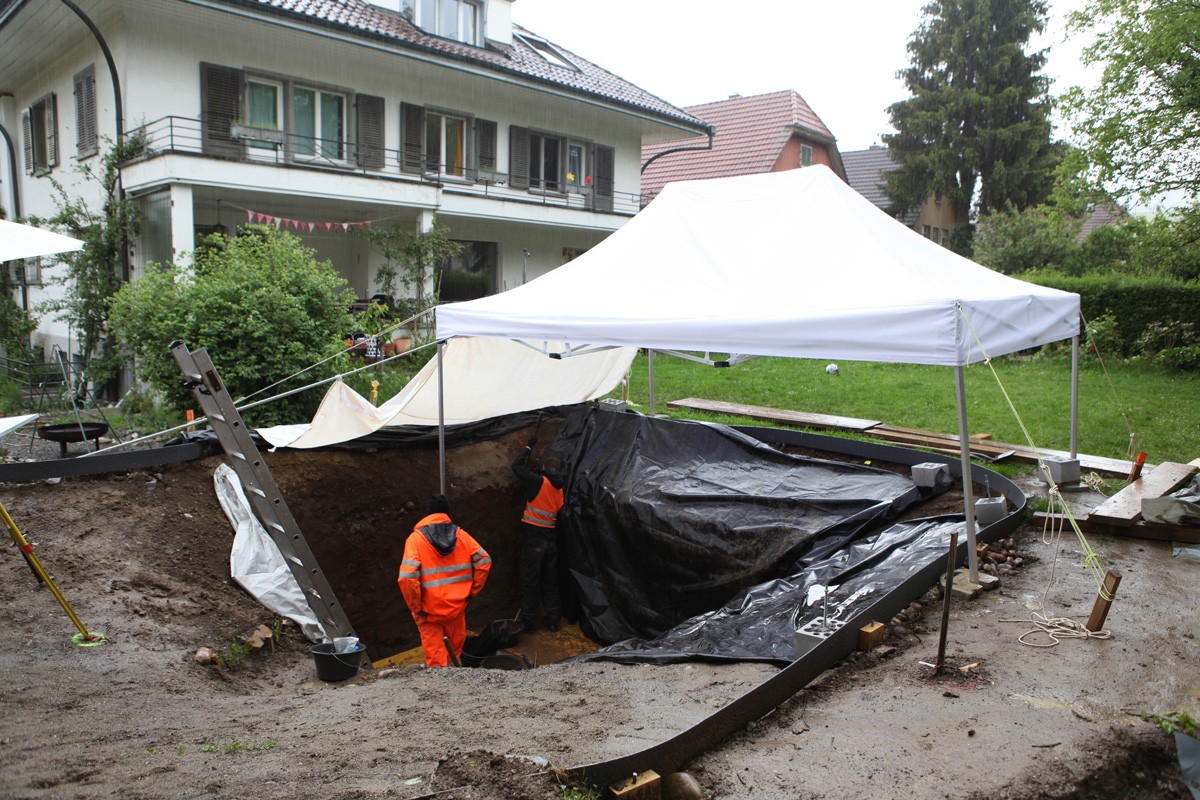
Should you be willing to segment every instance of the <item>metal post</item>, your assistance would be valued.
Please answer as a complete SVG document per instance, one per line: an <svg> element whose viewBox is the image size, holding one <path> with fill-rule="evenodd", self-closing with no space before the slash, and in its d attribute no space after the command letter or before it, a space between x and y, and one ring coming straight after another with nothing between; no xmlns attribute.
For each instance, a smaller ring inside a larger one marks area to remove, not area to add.
<svg viewBox="0 0 1200 800"><path fill-rule="evenodd" d="M438 411L439 479L440 493L445 495L447 491L445 428L444 393L444 363L443 354L445 342L440 340L437 345L438 404Z"/></svg>
<svg viewBox="0 0 1200 800"><path fill-rule="evenodd" d="M655 392L654 369L654 350L647 348L648 363L649 399L649 416L655 416Z"/></svg>
<svg viewBox="0 0 1200 800"><path fill-rule="evenodd" d="M527 250L523 250L522 253L523 257L522 268L522 278L521 283L523 286L526 282L527 276L527 260L531 253Z"/></svg>
<svg viewBox="0 0 1200 800"><path fill-rule="evenodd" d="M1077 334L1072 340L1071 391L1070 428L1070 455L1073 460L1078 457L1078 424L1079 402L1079 338Z"/></svg>
<svg viewBox="0 0 1200 800"><path fill-rule="evenodd" d="M962 487L965 512L968 552L969 579L973 583L978 583L978 558L976 548L976 539L972 471L970 456L965 394L965 369L960 365L955 367L959 426L960 454L962 473Z"/></svg>

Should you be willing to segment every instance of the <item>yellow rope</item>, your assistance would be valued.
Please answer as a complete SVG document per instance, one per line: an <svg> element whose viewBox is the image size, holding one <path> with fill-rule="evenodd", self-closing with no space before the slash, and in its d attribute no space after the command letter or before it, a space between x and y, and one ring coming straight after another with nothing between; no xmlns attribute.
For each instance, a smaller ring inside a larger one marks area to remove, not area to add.
<svg viewBox="0 0 1200 800"><path fill-rule="evenodd" d="M1062 499L1061 493L1042 457L1040 450L1034 445L1032 437L1023 421L982 343L975 331L961 304L956 304L961 317L978 345L983 357L983 361L991 372L1027 443L1037 458L1038 469L1042 474L1048 486L1048 499L1051 507L1043 533L1043 540L1049 543L1046 538L1047 528L1054 529L1050 522L1055 504L1061 504L1063 514L1069 522L1079 542L1085 557L1085 566L1092 574L1096 581L1098 591L1104 596L1103 584L1105 572L1100 557L1091 547L1066 503ZM1060 525L1052 537L1056 539L1062 530ZM1057 549L1054 560L1057 561ZM1054 570L1052 566L1052 583Z"/></svg>

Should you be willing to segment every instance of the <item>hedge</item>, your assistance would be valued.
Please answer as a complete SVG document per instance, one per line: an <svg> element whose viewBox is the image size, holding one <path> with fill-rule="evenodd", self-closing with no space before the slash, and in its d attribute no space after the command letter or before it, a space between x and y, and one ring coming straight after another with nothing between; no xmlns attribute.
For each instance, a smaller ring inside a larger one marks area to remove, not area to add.
<svg viewBox="0 0 1200 800"><path fill-rule="evenodd" d="M1090 324L1108 313L1114 318L1122 351L1118 356L1135 353L1135 345L1144 332L1155 325L1175 326L1181 323L1200 324L1200 283L1183 281L1161 276L1131 276L1107 273L1072 276L1053 271L1044 270L1022 274L1018 278L1037 284L1079 294L1084 321Z"/></svg>

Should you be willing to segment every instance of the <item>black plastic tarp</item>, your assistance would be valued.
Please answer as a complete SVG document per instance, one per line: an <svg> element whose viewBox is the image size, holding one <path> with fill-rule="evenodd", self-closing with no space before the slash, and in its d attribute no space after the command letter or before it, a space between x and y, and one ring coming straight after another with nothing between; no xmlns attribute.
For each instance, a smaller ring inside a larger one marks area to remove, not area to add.
<svg viewBox="0 0 1200 800"><path fill-rule="evenodd" d="M593 409L568 416L550 450L561 459L568 477L566 504L560 523L565 559L577 595L582 622L602 643L654 639L685 621L718 609L749 589L801 573L888 522L924 496L907 476L872 467L783 453L725 426ZM756 645L729 641L722 645L766 658L779 657Z"/></svg>

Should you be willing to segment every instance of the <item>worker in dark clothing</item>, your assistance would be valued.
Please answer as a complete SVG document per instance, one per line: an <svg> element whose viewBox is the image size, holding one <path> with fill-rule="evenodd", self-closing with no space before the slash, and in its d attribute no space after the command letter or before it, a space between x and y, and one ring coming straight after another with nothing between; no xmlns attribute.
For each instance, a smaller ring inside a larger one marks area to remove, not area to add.
<svg viewBox="0 0 1200 800"><path fill-rule="evenodd" d="M564 503L563 480L557 468L552 465L544 465L540 472L531 469L528 462L536 442L535 437L517 456L511 466L522 485L525 504L522 520L523 537L520 561L521 608L519 617L526 633L535 631L539 601L544 606L546 628L557 632L561 613L559 599L556 526L558 514Z"/></svg>

